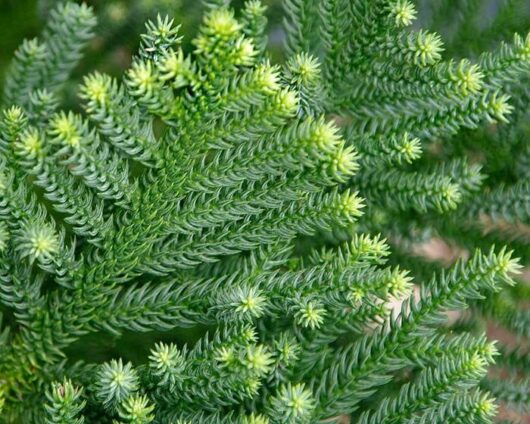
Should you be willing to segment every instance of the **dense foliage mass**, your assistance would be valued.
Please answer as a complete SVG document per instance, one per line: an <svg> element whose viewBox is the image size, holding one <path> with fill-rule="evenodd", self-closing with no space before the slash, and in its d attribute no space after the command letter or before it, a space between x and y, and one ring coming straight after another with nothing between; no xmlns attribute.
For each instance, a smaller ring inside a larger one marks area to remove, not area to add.
<svg viewBox="0 0 530 424"><path fill-rule="evenodd" d="M91 7L70 2L56 6L40 38L22 42L5 79L0 126L0 295L5 317L0 343L0 421L7 423L311 424L321 422L388 424L516 422L508 412L530 408L530 355L524 346L530 336L530 291L520 272L530 261L530 151L528 117L530 94L530 35L517 35L493 48L498 32L477 27L469 12L475 2L464 2L461 21L451 35L446 55L440 34L411 27L418 13L409 0L285 0L286 61L273 65L267 47L266 8L257 0L249 0L236 12L224 1L209 2L189 50L177 25L162 16L148 22L131 66L120 79L95 70L84 77L73 110L64 109L62 93L94 32L96 19ZM133 333L144 346L154 331L165 332L144 357L133 360L127 349L102 362L86 346L90 335L118 345ZM452 246L459 260L436 261L424 251L434 243ZM507 21L519 4L515 0L499 10L489 29ZM469 44L469 57L462 58L456 47L475 29L482 39ZM497 344L486 325L500 326L513 337ZM437 19L452 16L448 0L435 9ZM184 329L193 334L182 344Z"/></svg>

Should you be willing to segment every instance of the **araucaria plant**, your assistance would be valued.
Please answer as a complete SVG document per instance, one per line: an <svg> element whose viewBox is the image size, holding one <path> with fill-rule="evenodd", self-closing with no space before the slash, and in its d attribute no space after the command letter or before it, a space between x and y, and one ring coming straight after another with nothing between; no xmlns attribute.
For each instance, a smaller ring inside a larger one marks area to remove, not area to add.
<svg viewBox="0 0 530 424"><path fill-rule="evenodd" d="M119 79L96 71L84 77L70 111L63 107L62 93L97 24L91 8L69 2L56 7L41 38L22 43L5 80L0 131L0 298L5 316L0 348L1 423L313 424L323 422L370 424L490 423L530 407L530 357L525 347L530 335L530 289L519 272L530 260L530 145L529 108L530 36L518 35L488 52L451 60L438 34L411 26L418 13L409 0L285 0L286 63L274 65L267 51L266 9L258 0L249 0L236 12L223 0L208 3L190 51L182 47L178 26L163 16L148 24L130 68ZM84 348L91 333L119 353L103 359ZM134 335L147 352L141 361L119 346L124 334ZM462 257L455 261L421 253L434 243L448 245ZM462 22L447 51L473 26ZM512 334L511 345L494 342L495 334ZM497 18L506 20L507 10L525 2L511 1ZM165 339L156 343L145 333L155 331ZM504 332L486 332L486 324L502 327ZM179 335L187 328L193 330L185 343Z"/></svg>

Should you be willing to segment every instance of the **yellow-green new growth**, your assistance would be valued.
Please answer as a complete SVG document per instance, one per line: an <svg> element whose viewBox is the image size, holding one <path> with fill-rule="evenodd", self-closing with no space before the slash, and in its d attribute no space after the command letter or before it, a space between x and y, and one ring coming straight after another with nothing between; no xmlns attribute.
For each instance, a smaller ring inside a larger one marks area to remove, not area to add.
<svg viewBox="0 0 530 424"><path fill-rule="evenodd" d="M107 76L98 72L94 72L96 73L85 76L83 83L81 87L81 96L96 102L98 104L104 106L108 100L109 91L109 87L111 83L110 77Z"/></svg>
<svg viewBox="0 0 530 424"><path fill-rule="evenodd" d="M20 126L21 123L24 118L24 113L21 107L17 106L12 106L5 110L3 112L4 117L8 124L8 126L13 128L16 127Z"/></svg>
<svg viewBox="0 0 530 424"><path fill-rule="evenodd" d="M15 249L20 252L21 258L29 257L31 263L35 260L46 261L51 261L56 253L58 253L60 245L58 236L54 229L50 224L39 222L40 223L34 222L35 223L26 222L16 237L17 242L15 246Z"/></svg>
<svg viewBox="0 0 530 424"><path fill-rule="evenodd" d="M150 352L149 361L149 369L152 374L158 381L161 386L173 388L177 382L182 379L182 375L185 367L185 360L175 344L171 343L171 344L158 343Z"/></svg>
<svg viewBox="0 0 530 424"><path fill-rule="evenodd" d="M275 424L307 424L311 422L311 418L315 407L315 401L311 392L305 388L304 384L289 384L282 385L277 393L269 402L269 415Z"/></svg>
<svg viewBox="0 0 530 424"><path fill-rule="evenodd" d="M462 197L462 193L458 184L449 182L443 186L440 192L440 194L444 204L449 209L455 209L461 201Z"/></svg>
<svg viewBox="0 0 530 424"><path fill-rule="evenodd" d="M81 388L74 386L70 380L65 379L61 382L55 382L51 384L51 388L46 393L47 402L44 406L47 415L46 420L47 423L62 424L84 424L85 420L82 414L87 402L83 397L83 391Z"/></svg>
<svg viewBox="0 0 530 424"><path fill-rule="evenodd" d="M241 26L235 18L232 10L222 8L220 9L216 9L210 12L206 17L204 21L205 28L204 29L206 34L226 38L231 36L241 30Z"/></svg>
<svg viewBox="0 0 530 424"><path fill-rule="evenodd" d="M161 59L158 65L158 69L160 73L159 77L161 81L174 80L170 82L174 88L180 88L195 80L196 76L192 68L190 59L184 57L184 52L180 49L176 52L171 52L169 53Z"/></svg>
<svg viewBox="0 0 530 424"><path fill-rule="evenodd" d="M276 355L278 361L288 365L296 362L299 356L301 350L301 346L293 339L289 339L286 335L282 335L279 340L275 340L274 345L274 351Z"/></svg>
<svg viewBox="0 0 530 424"><path fill-rule="evenodd" d="M317 125L314 126L310 138L320 149L326 152L330 152L334 150L342 141L340 134L339 129L334 123L330 121L326 121L322 118L320 118Z"/></svg>
<svg viewBox="0 0 530 424"><path fill-rule="evenodd" d="M222 366L229 367L237 362L237 359L235 355L234 349L231 347L229 347L224 346L217 349L215 355L215 360L221 363Z"/></svg>
<svg viewBox="0 0 530 424"><path fill-rule="evenodd" d="M437 62L442 58L441 54L444 49L441 37L437 34L421 30L408 36L408 43L412 59L420 66L426 66L431 65Z"/></svg>
<svg viewBox="0 0 530 424"><path fill-rule="evenodd" d="M408 295L411 293L413 285L412 283L413 279L409 274L409 271L396 268L392 272L386 284L388 292L391 296L398 298L402 296Z"/></svg>
<svg viewBox="0 0 530 424"><path fill-rule="evenodd" d="M97 376L95 387L95 393L97 398L101 401L103 405L112 410L136 392L139 386L139 380L136 372L133 368L130 362L124 365L121 359L117 360L113 360L100 366Z"/></svg>
<svg viewBox="0 0 530 424"><path fill-rule="evenodd" d="M61 142L74 149L80 147L82 141L77 124L73 113L66 114L63 112L56 115L50 123L49 135L55 137Z"/></svg>
<svg viewBox="0 0 530 424"><path fill-rule="evenodd" d="M266 304L267 300L257 288L251 287L252 288L244 289L240 288L235 295L234 304L236 305L236 309L235 309L237 313L248 314L254 317L259 317L263 314Z"/></svg>
<svg viewBox="0 0 530 424"><path fill-rule="evenodd" d="M266 347L262 345L256 346L249 346L246 350L243 361L245 367L260 376L267 374L269 371L273 362L273 359L271 353L267 351Z"/></svg>
<svg viewBox="0 0 530 424"><path fill-rule="evenodd" d="M417 17L417 12L415 8L414 4L407 0L398 0L391 4L390 7L391 15L394 19L396 26L401 27L405 27L410 26Z"/></svg>
<svg viewBox="0 0 530 424"><path fill-rule="evenodd" d="M152 422L155 417L153 413L155 407L149 400L147 396L135 394L135 395L129 397L119 406L118 411L120 418L131 424L148 424Z"/></svg>
<svg viewBox="0 0 530 424"><path fill-rule="evenodd" d="M280 89L279 80L279 72L277 67L266 64L258 66L255 72L255 82L265 93L272 94L276 92Z"/></svg>
<svg viewBox="0 0 530 424"><path fill-rule="evenodd" d="M270 422L268 418L260 414L254 414L254 413L247 417L244 417L243 420L242 424L270 424Z"/></svg>
<svg viewBox="0 0 530 424"><path fill-rule="evenodd" d="M342 194L341 199L340 205L338 205L340 210L346 215L351 218L358 217L362 215L362 210L364 207L364 200L359 196L357 192L346 192Z"/></svg>
<svg viewBox="0 0 530 424"><path fill-rule="evenodd" d="M242 38L237 40L234 48L234 64L242 66L248 66L252 64L256 57L257 53L255 49L254 44L250 39Z"/></svg>
<svg viewBox="0 0 530 424"><path fill-rule="evenodd" d="M456 82L457 86L461 89L463 94L466 95L470 93L473 94L479 92L484 86L484 73L480 69L480 67L476 64L471 64L468 60L463 60L459 62L459 63L455 73L451 75L452 79Z"/></svg>
<svg viewBox="0 0 530 424"><path fill-rule="evenodd" d="M314 329L319 328L323 324L326 314L326 310L316 301L303 301L298 305L296 305L295 310L295 315L296 321L300 326L309 328Z"/></svg>
<svg viewBox="0 0 530 424"><path fill-rule="evenodd" d="M277 105L277 109L284 111L287 115L291 115L295 114L298 109L299 103L299 99L296 93L286 88L282 88L278 93L275 100Z"/></svg>
<svg viewBox="0 0 530 424"><path fill-rule="evenodd" d="M0 222L0 253L3 253L6 249L7 248L10 237L8 229L5 223L4 222Z"/></svg>
<svg viewBox="0 0 530 424"><path fill-rule="evenodd" d="M131 93L136 96L151 95L157 84L156 85L157 79L153 68L153 64L149 61L136 61L127 74L127 78L126 82L131 89Z"/></svg>
<svg viewBox="0 0 530 424"><path fill-rule="evenodd" d="M497 403L494 398L488 394L484 394L476 405L477 409L477 415L486 418L492 418L497 415L498 407Z"/></svg>
<svg viewBox="0 0 530 424"><path fill-rule="evenodd" d="M491 111L492 117L492 122L509 123L508 117L514 110L513 106L509 103L510 97L509 95L503 94L497 92L485 99L487 102L486 107Z"/></svg>
<svg viewBox="0 0 530 424"><path fill-rule="evenodd" d="M358 161L358 155L353 146L348 146L338 150L332 160L331 166L333 170L333 174L337 177L339 181L346 181L348 177L352 176L357 172L359 168Z"/></svg>
<svg viewBox="0 0 530 424"><path fill-rule="evenodd" d="M36 128L31 128L26 130L20 135L19 139L16 143L15 147L18 151L18 154L28 158L33 159L38 157L42 155L43 141L42 136Z"/></svg>
<svg viewBox="0 0 530 424"><path fill-rule="evenodd" d="M248 0L245 4L245 8L250 14L254 16L258 16L262 14L267 10L266 6L264 6L261 0Z"/></svg>
<svg viewBox="0 0 530 424"><path fill-rule="evenodd" d="M320 64L316 58L306 53L296 54L288 63L288 69L290 73L290 82L304 85L316 83L320 77Z"/></svg>
<svg viewBox="0 0 530 424"><path fill-rule="evenodd" d="M421 140L417 137L411 138L409 134L405 132L402 137L400 141L400 145L398 149L399 153L403 155L405 162L410 163L417 159L421 156L422 150L421 144Z"/></svg>

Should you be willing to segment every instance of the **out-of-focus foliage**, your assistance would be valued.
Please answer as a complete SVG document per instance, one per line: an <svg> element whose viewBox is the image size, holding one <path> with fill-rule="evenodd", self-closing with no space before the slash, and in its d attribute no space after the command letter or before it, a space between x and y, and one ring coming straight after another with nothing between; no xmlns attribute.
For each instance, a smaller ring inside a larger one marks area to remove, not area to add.
<svg viewBox="0 0 530 424"><path fill-rule="evenodd" d="M29 37L38 33L39 25L38 15L35 0L0 0L0 82L6 68L10 61L13 53L20 43L20 40Z"/></svg>

